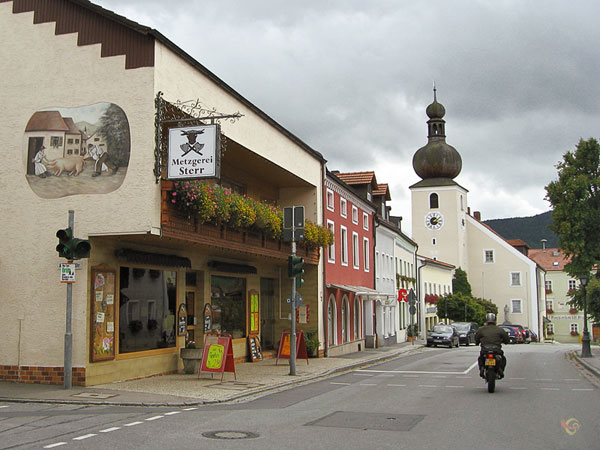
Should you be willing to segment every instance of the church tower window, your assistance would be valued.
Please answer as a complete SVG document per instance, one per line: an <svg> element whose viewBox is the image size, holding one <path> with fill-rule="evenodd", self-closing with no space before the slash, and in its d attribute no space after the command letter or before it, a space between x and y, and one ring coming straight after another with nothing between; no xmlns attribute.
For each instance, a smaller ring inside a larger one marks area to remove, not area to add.
<svg viewBox="0 0 600 450"><path fill-rule="evenodd" d="M429 205L431 209L438 208L439 208L439 199L438 194L434 193L432 193L429 198Z"/></svg>

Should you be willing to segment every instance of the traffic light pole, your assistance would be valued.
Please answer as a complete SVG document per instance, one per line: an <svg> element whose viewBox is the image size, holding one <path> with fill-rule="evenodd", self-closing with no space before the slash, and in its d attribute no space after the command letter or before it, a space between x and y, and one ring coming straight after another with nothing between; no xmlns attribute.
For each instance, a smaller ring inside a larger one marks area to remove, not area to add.
<svg viewBox="0 0 600 450"><path fill-rule="evenodd" d="M72 283L67 283L66 306L66 329L64 339L64 389L72 389L72 330L71 326L72 318ZM69 226L73 231L74 225L74 211L70 209L68 219Z"/></svg>
<svg viewBox="0 0 600 450"><path fill-rule="evenodd" d="M296 280L292 278L291 306L291 322L290 345L290 375L296 375L296 307ZM292 256L295 257L296 255L296 241L292 240L291 244L292 250ZM294 233L294 227L292 227L292 233Z"/></svg>

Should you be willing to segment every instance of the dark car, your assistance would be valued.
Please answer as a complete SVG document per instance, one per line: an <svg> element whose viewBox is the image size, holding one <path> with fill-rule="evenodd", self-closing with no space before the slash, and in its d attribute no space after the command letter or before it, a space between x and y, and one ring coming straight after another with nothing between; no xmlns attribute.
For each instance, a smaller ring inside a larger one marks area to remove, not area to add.
<svg viewBox="0 0 600 450"><path fill-rule="evenodd" d="M515 329L520 333L522 337L522 341L519 343L531 343L531 337L528 331L521 325L509 324L505 325Z"/></svg>
<svg viewBox="0 0 600 450"><path fill-rule="evenodd" d="M531 338L531 342L538 342L538 337L536 333L533 330L526 328L526 332L527 330Z"/></svg>
<svg viewBox="0 0 600 450"><path fill-rule="evenodd" d="M459 334L459 339L460 343L467 346L471 343L475 344L475 334L478 328L478 324L474 322L453 322L452 324L457 330Z"/></svg>
<svg viewBox="0 0 600 450"><path fill-rule="evenodd" d="M521 343L523 342L523 338L521 334L517 329L510 326L504 325L500 325L500 328L504 329L507 333L509 335L510 343L513 344Z"/></svg>
<svg viewBox="0 0 600 450"><path fill-rule="evenodd" d="M448 325L437 325L428 333L426 346L428 347L442 345L448 345L449 348L455 347L459 347L459 336L458 332L454 326Z"/></svg>

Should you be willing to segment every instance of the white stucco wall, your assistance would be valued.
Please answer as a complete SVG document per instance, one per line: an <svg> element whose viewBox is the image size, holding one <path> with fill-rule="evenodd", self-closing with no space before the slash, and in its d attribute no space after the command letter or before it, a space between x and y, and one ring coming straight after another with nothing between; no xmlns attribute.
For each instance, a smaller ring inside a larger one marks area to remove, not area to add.
<svg viewBox="0 0 600 450"><path fill-rule="evenodd" d="M113 234L127 232L146 232L159 224L159 188L153 181L154 114L152 68L125 70L125 56L100 58L101 45L77 46L77 34L54 35L55 23L33 24L33 13L12 14L12 2L0 3L0 38L3 48L0 68L5 115L0 123L0 138L3 163L0 167L0 187L6 194L0 212L0 225L7 233L25 238L2 239L0 255L0 305L3 313L0 317L0 363L7 364L59 365L63 359L63 338L65 327L65 286L58 282L58 264L56 231L67 226L68 210L75 210L75 235L83 238L93 234ZM127 174L122 185L112 193L77 195L54 199L42 199L32 191L26 179L27 149L23 148L24 130L32 114L44 107L76 107L98 102L113 102L123 109L129 121L131 136L131 154ZM86 349L87 264L83 260L83 269L77 271L78 281L73 288L73 366L84 366ZM19 338L21 353L16 352Z"/></svg>

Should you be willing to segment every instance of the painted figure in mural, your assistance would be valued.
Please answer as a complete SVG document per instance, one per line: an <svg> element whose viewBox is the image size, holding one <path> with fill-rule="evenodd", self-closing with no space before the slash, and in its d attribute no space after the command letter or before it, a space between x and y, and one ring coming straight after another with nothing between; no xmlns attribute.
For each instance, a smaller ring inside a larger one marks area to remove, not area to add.
<svg viewBox="0 0 600 450"><path fill-rule="evenodd" d="M92 177L100 176L102 171L105 170L111 169L114 175L118 170L118 166L115 165L108 161L108 153L103 149L96 145L90 143L88 146L88 150L90 155L95 161L95 173L92 174Z"/></svg>
<svg viewBox="0 0 600 450"><path fill-rule="evenodd" d="M35 175L41 178L46 178L46 173L47 169L45 164L49 163L48 162L45 152L46 147L42 145L41 147L31 162L34 162L34 171Z"/></svg>
<svg viewBox="0 0 600 450"><path fill-rule="evenodd" d="M205 130L187 130L185 131L181 131L182 135L186 135L188 139L188 143L181 144L180 147L183 152L182 157L186 155L192 151L196 152L198 155L202 156L201 150L205 146L195 141L198 134L203 134Z"/></svg>

